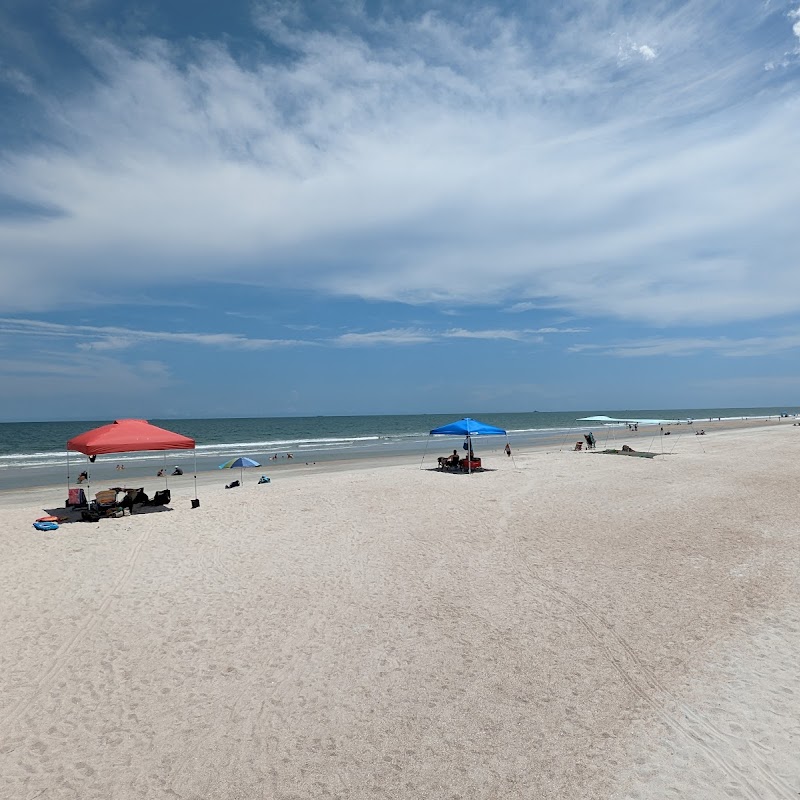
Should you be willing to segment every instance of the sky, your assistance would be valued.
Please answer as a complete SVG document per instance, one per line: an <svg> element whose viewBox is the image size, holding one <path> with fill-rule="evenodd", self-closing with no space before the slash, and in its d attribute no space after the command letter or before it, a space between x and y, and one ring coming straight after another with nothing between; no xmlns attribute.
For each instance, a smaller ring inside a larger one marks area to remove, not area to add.
<svg viewBox="0 0 800 800"><path fill-rule="evenodd" d="M483 2L211 2L207 0L3 0L0 20L0 421L87 419L686 408L800 405L800 0Z"/></svg>

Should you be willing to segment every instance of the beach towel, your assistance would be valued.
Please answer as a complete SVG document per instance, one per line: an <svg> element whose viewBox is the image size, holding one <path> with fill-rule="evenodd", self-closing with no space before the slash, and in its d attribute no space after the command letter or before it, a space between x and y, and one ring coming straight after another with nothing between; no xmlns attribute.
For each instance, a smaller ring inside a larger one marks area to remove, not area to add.
<svg viewBox="0 0 800 800"><path fill-rule="evenodd" d="M82 507L88 505L85 493L83 488L70 488L68 491L68 498L66 504L67 507Z"/></svg>

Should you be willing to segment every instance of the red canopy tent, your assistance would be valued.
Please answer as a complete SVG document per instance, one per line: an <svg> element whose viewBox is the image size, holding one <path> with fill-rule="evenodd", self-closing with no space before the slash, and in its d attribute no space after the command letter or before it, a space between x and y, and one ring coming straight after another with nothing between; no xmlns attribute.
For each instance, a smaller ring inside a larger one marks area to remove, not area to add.
<svg viewBox="0 0 800 800"><path fill-rule="evenodd" d="M151 424L145 420L137 419L122 419L78 435L67 442L67 451L75 451L90 456L105 454L127 452L185 449L195 449L195 440ZM196 493L196 450L195 452L195 495ZM69 456L67 480L69 484Z"/></svg>
<svg viewBox="0 0 800 800"><path fill-rule="evenodd" d="M124 419L83 433L67 442L67 450L80 452L90 456L101 454L154 450L195 449L195 440L148 423L146 420L134 419Z"/></svg>

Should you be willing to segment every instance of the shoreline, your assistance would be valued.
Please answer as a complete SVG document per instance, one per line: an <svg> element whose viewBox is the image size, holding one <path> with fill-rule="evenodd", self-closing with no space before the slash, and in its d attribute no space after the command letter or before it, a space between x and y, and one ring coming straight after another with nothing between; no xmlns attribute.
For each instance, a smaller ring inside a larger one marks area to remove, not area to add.
<svg viewBox="0 0 800 800"><path fill-rule="evenodd" d="M627 444L637 450L661 453L672 450L678 441L703 428L708 433L792 425L797 419L793 418L770 418L726 419L663 427L670 430L670 437L660 437L659 425L641 425L637 432L630 431L623 425L590 425L565 432L536 431L535 436L519 437L508 434L513 453L568 451L573 449L576 440L583 440L583 432L594 431L598 450ZM296 472L312 474L318 471L361 469L383 465L413 463L415 459L424 465L430 460L436 463L436 455L449 454L453 448L460 449L462 440L457 437L438 437L418 446L386 453L359 452L337 457L327 452L315 461L300 454L288 460L284 452L277 461L264 461L261 467L245 470L245 478L254 473L271 476L270 471L283 477ZM153 473L159 466L151 463L130 465L118 472L111 465L137 453L110 454L109 461L90 465L85 457L77 453L69 471L75 475L82 469L89 469L91 480L101 488L125 485L150 486L153 490L184 486L193 475L193 451L165 451L168 464L178 463L184 470L183 476L168 476L167 486ZM63 490L78 485L71 475L69 485L66 480L66 468L59 479L57 468L30 468L18 471L14 478L0 470L0 505L11 495L50 490ZM217 463L219 458L204 456L205 466L197 471L198 484L206 485L219 480L223 485L235 479L208 462ZM475 454L501 455L506 440L500 437L475 437ZM43 482L36 479L36 472L46 471L50 477Z"/></svg>

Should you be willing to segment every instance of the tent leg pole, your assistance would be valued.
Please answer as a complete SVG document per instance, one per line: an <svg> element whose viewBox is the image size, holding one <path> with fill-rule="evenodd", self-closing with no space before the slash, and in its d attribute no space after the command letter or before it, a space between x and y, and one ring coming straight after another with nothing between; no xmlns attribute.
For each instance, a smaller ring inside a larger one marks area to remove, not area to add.
<svg viewBox="0 0 800 800"><path fill-rule="evenodd" d="M420 466L420 470L422 470L425 459L427 452L428 447L430 440L430 436L426 441L426 445Z"/></svg>
<svg viewBox="0 0 800 800"><path fill-rule="evenodd" d="M195 499L197 499L197 464L196 447L194 450L194 481L195 495Z"/></svg>
<svg viewBox="0 0 800 800"><path fill-rule="evenodd" d="M511 453L512 465L513 463L515 470L517 467L513 453L513 449L512 449ZM510 442L507 436L507 444L510 449Z"/></svg>

